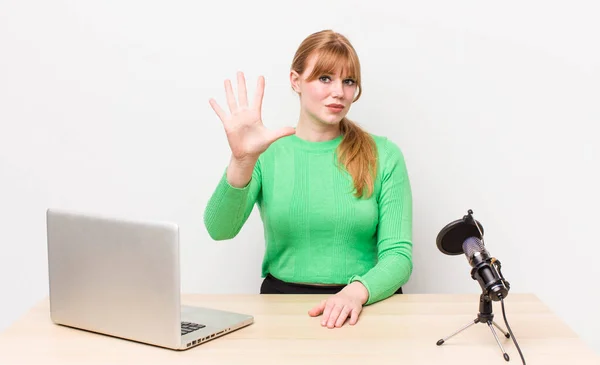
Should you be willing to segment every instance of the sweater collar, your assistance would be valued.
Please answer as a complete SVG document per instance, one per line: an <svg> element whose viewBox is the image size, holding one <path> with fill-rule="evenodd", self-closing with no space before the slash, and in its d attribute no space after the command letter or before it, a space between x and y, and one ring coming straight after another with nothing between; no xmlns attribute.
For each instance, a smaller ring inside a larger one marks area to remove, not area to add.
<svg viewBox="0 0 600 365"><path fill-rule="evenodd" d="M314 152L321 152L332 151L336 149L341 142L343 138L342 134L333 139L325 141L314 142L305 140L294 134L288 137L290 142L295 146L307 151Z"/></svg>

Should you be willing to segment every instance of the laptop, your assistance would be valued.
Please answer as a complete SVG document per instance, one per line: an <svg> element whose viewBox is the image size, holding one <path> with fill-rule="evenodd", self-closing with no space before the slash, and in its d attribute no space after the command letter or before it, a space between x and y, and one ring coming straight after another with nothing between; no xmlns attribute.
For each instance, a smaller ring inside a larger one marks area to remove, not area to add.
<svg viewBox="0 0 600 365"><path fill-rule="evenodd" d="M56 324L175 350L185 350L218 338L253 323L253 315L224 311L213 308L181 306L179 247L179 227L171 223L127 220L71 211L48 209L46 213L49 277L50 318Z"/></svg>

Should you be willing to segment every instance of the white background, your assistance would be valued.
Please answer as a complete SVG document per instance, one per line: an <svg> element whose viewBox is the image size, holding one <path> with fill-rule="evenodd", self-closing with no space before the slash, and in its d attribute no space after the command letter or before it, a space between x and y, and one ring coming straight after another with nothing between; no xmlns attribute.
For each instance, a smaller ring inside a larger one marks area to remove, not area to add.
<svg viewBox="0 0 600 365"><path fill-rule="evenodd" d="M593 2L506 1L502 2L465 1L269 1L122 1L82 2L4 1L0 2L0 328L4 329L48 293L45 209L51 207L81 210L130 218L176 221L181 227L182 291L209 293L258 293L260 266L264 246L261 221L255 212L235 240L214 243L203 227L203 210L230 156L222 126L207 102L213 96L225 107L223 80L245 70L251 93L259 74L265 75L264 123L271 128L296 124L299 104L289 85L288 72L294 52L302 39L314 31L331 28L346 35L356 47L363 66L364 94L348 115L373 133L388 136L404 150L414 193L414 274L404 290L408 293L478 293L481 289L469 276L470 267L463 256L446 256L436 248L435 238L442 227L472 210L484 226L488 250L503 262L503 273L512 286L511 293L533 292L600 353L598 301L598 218L599 154L597 125L600 120L600 59L598 11ZM510 295L506 312L510 322Z"/></svg>

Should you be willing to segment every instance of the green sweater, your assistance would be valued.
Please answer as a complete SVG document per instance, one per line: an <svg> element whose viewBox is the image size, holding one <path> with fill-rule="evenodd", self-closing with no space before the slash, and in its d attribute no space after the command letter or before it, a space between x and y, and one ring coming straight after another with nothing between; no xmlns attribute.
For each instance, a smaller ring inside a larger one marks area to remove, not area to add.
<svg viewBox="0 0 600 365"><path fill-rule="evenodd" d="M379 155L377 175L374 194L369 199L355 197L351 175L337 166L335 150L343 136L324 142L310 142L293 135L278 140L259 156L250 183L242 188L232 187L227 181L225 172L208 202L204 216L204 222L210 236L216 240L227 240L236 236L257 204L264 227L265 253L262 264L262 278L270 273L278 279L290 282L343 284L360 281L369 291L368 305L389 297L408 280L412 272L412 193L404 158L399 147L387 138L373 135Z"/></svg>

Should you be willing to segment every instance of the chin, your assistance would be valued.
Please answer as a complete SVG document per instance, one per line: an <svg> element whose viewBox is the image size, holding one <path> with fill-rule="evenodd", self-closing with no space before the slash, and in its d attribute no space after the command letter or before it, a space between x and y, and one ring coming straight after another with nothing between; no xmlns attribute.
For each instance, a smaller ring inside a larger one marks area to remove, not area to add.
<svg viewBox="0 0 600 365"><path fill-rule="evenodd" d="M342 119L329 120L325 119L326 120L320 120L323 124L330 125L339 125Z"/></svg>
<svg viewBox="0 0 600 365"><path fill-rule="evenodd" d="M319 117L318 120L322 123L328 125L338 125L342 120L345 116L345 115L342 116L338 115L334 116L330 115L326 115L326 116Z"/></svg>

